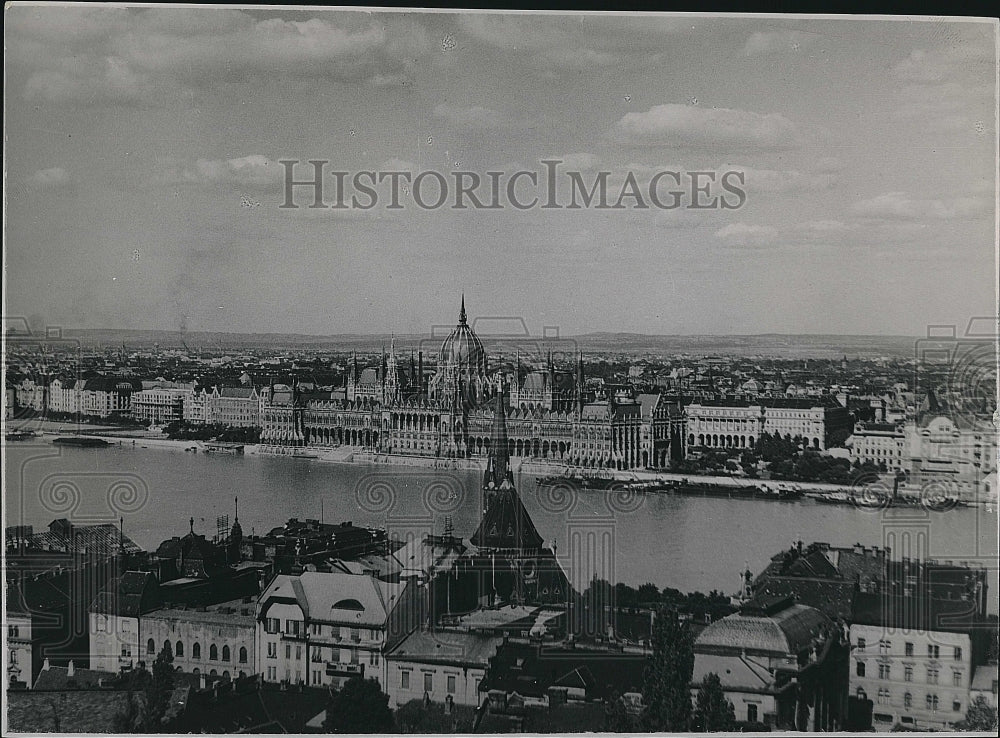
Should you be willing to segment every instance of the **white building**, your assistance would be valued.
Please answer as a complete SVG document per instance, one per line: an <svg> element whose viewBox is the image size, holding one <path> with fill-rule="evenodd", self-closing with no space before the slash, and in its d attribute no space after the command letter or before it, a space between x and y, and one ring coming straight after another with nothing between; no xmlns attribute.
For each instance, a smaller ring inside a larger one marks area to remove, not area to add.
<svg viewBox="0 0 1000 738"><path fill-rule="evenodd" d="M859 463L870 462L880 466L884 465L887 471L902 470L909 460L905 453L906 446L904 429L900 424L878 423L858 423L846 444L850 449L850 459Z"/></svg>
<svg viewBox="0 0 1000 738"><path fill-rule="evenodd" d="M867 596L871 606L859 609L856 605L850 630L851 651L850 688L852 696L873 701L873 725L876 730L890 730L897 725L920 730L948 729L952 724L963 719L969 702L969 690L973 669L972 627L959 624L967 619L968 603L957 600L937 600L926 598L904 600L880 595Z"/></svg>
<svg viewBox="0 0 1000 738"><path fill-rule="evenodd" d="M256 663L265 681L314 686L338 686L351 677L376 678L383 686L386 682L383 654L420 623L421 610L417 585L406 583L386 583L372 576L340 573L306 572L298 576L278 575L258 599L257 614Z"/></svg>
<svg viewBox="0 0 1000 738"><path fill-rule="evenodd" d="M193 386L178 386L157 386L146 388L132 395L132 415L136 420L145 421L155 425L162 425L177 421L184 420L184 405L193 394Z"/></svg>
<svg viewBox="0 0 1000 738"><path fill-rule="evenodd" d="M909 485L915 486L928 496L955 496L964 501L997 500L997 432L987 427L981 427L960 416L950 417L944 414L926 413L919 419L905 425L905 458L909 459Z"/></svg>
<svg viewBox="0 0 1000 738"><path fill-rule="evenodd" d="M970 688L969 698L970 704L981 696L991 707L998 708L998 663L994 662L989 664L980 665L975 670Z"/></svg>
<svg viewBox="0 0 1000 738"><path fill-rule="evenodd" d="M416 630L385 655L386 667L385 691L389 696L389 706L395 708L413 700L422 700L425 694L433 701L443 703L449 696L456 704L478 707L480 703L479 686L485 675L490 659L503 641L502 637L463 632L434 630Z"/></svg>
<svg viewBox="0 0 1000 738"><path fill-rule="evenodd" d="M38 662L40 651L38 645L33 639L32 622L30 613L24 605L20 592L16 587L9 587L5 621L6 629L6 647L4 651L4 671L8 685L21 684L30 689L41 666Z"/></svg>

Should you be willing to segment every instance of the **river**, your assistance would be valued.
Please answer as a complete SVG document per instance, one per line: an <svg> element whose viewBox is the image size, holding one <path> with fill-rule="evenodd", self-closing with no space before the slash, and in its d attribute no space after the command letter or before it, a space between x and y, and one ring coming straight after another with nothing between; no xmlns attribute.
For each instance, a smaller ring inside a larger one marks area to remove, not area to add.
<svg viewBox="0 0 1000 738"><path fill-rule="evenodd" d="M385 525L398 536L442 531L449 517L456 534L467 538L474 532L479 517L481 474L469 471L450 472L414 467L379 467L337 464L283 457L218 455L124 445L100 449L57 447L41 442L5 444L5 525L45 526L56 517L67 517L81 524L124 520L125 532L142 547L152 551L163 539L187 533L192 516L196 532L214 535L218 516L235 514L234 498L239 497L239 519L245 533L266 531L291 517L322 518L327 522L351 521L357 525ZM555 544L572 580L579 586L595 575L637 586L645 581L686 591L718 589L731 594L739 588L739 573L748 565L757 574L774 554L797 539L843 545L891 545L895 555L924 556L945 560L982 562L992 567L989 597L990 611L997 612L997 517L995 509L974 506L940 513L910 507L876 511L804 501L780 502L648 494L625 499L594 492L561 494L537 486L535 474L516 477L519 492L543 539Z"/></svg>

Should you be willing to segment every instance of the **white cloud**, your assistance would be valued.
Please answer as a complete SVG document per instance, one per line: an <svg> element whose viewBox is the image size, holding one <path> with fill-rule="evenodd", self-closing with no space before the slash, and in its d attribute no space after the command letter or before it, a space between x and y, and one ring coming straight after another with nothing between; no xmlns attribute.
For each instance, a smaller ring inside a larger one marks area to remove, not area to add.
<svg viewBox="0 0 1000 738"><path fill-rule="evenodd" d="M62 167L54 167L36 171L30 176L29 181L32 186L38 189L48 189L62 187L67 185L71 182L71 178L68 172Z"/></svg>
<svg viewBox="0 0 1000 738"><path fill-rule="evenodd" d="M406 69L429 50L426 32L417 21L400 14L380 18L367 14L337 14L334 22L320 17L299 21L270 18L259 20L244 12L197 8L167 8L97 13L62 7L59 13L13 14L14 23L9 26L11 57L33 70L26 84L26 97L57 102L145 102L163 104L189 88L206 87L222 81L245 81L260 77L280 76L346 81L368 80L379 86L406 84ZM74 19L82 23L81 35L75 36Z"/></svg>
<svg viewBox="0 0 1000 738"><path fill-rule="evenodd" d="M743 55L749 56L774 53L784 51L796 51L803 47L812 43L817 38L816 34L793 30L780 30L782 31L759 32L753 33L748 39L743 48Z"/></svg>
<svg viewBox="0 0 1000 738"><path fill-rule="evenodd" d="M202 159L186 163L168 162L154 177L154 182L161 184L208 184L223 185L258 190L280 190L284 183L284 166L264 155L254 154L238 158L214 160Z"/></svg>
<svg viewBox="0 0 1000 738"><path fill-rule="evenodd" d="M772 245L778 234L778 230L772 226L748 224L743 222L737 222L725 226L716 231L714 235L718 238L734 246L749 247L758 247Z"/></svg>
<svg viewBox="0 0 1000 738"><path fill-rule="evenodd" d="M991 213L988 200L983 197L958 197L935 199L925 199L913 197L904 192L892 191L855 203L851 209L857 215L871 218L893 220L950 220L954 219L983 217Z"/></svg>
<svg viewBox="0 0 1000 738"><path fill-rule="evenodd" d="M511 124L511 119L503 113L493 109L481 106L473 106L463 107L444 104L438 104L433 111L434 116L446 120L451 124L462 128L483 129L491 129L503 127Z"/></svg>
<svg viewBox="0 0 1000 738"><path fill-rule="evenodd" d="M690 105L662 104L640 113L634 112L626 114L615 124L614 133L619 140L635 144L654 144L695 147L719 147L764 149L793 147L799 143L799 135L796 125L781 114L763 114L727 108L704 108Z"/></svg>

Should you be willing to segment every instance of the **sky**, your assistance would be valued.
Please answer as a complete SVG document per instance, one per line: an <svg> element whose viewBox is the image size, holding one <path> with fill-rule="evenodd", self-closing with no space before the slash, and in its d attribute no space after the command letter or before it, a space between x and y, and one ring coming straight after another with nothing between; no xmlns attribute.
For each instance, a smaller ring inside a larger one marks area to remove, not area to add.
<svg viewBox="0 0 1000 738"><path fill-rule="evenodd" d="M462 292L472 318L520 316L533 333L555 325L563 336L604 330L659 334L829 333L925 335L928 325L957 324L996 313L997 22L671 16L620 16L179 8L88 8L7 4L5 11L5 315L26 316L36 326L292 333L421 333L455 321ZM283 160L329 160L329 171L473 171L542 170L541 160L559 159L586 179L607 170L613 202L629 171L642 183L655 171L743 171L746 197L740 208L500 209L385 209L283 208Z"/></svg>

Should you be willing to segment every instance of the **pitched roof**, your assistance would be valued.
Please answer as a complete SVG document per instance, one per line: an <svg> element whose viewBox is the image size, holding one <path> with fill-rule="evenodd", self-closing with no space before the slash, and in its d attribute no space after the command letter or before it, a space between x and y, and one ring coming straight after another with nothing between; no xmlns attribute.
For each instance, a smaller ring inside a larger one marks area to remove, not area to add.
<svg viewBox="0 0 1000 738"><path fill-rule="evenodd" d="M496 654L497 647L503 642L502 636L492 636L458 631L426 630L415 630L387 654L387 658L402 661L408 661L424 663L455 664L466 666L488 666L490 658Z"/></svg>
<svg viewBox="0 0 1000 738"><path fill-rule="evenodd" d="M949 600L926 597L912 597L889 595L885 593L858 593L854 599L852 622L858 624L882 626L903 629L959 633L970 633L985 626L985 620L978 614L975 601Z"/></svg>
<svg viewBox="0 0 1000 738"><path fill-rule="evenodd" d="M815 639L832 629L832 620L815 608L794 603L775 612L761 611L740 612L715 621L699 634L695 643L696 650L717 647L759 652L777 656L796 656L804 649L809 647Z"/></svg>
<svg viewBox="0 0 1000 738"><path fill-rule="evenodd" d="M280 575L275 578L260 599L263 606L262 615L267 608L269 599L282 597L294 599L308 619L320 621L347 622L368 626L384 626L406 587L406 583L387 583L371 576L332 572L305 572L298 576Z"/></svg>

